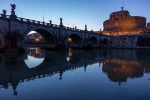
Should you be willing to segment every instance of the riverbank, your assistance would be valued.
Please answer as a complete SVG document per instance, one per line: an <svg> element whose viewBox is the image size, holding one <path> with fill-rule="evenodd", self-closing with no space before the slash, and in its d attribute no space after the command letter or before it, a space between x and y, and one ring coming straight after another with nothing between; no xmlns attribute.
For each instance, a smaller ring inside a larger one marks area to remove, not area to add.
<svg viewBox="0 0 150 100"><path fill-rule="evenodd" d="M69 50L69 48L65 48L53 47L40 47L40 49L51 50Z"/></svg>
<svg viewBox="0 0 150 100"><path fill-rule="evenodd" d="M103 48L112 49L150 49L150 47L146 47L132 46L102 46L98 47L94 48L96 47L83 47L85 48L78 47L74 47L66 48L54 47L56 48L52 47L42 47L39 49L52 50L62 50L77 49L88 49L86 50L93 49L105 49ZM0 53L24 53L26 50L23 48L0 48Z"/></svg>
<svg viewBox="0 0 150 100"><path fill-rule="evenodd" d="M104 46L99 48L109 48L122 49L150 49L150 47L145 47L133 46Z"/></svg>
<svg viewBox="0 0 150 100"><path fill-rule="evenodd" d="M10 53L24 53L26 50L23 48L0 48L0 53L5 53L3 52Z"/></svg>

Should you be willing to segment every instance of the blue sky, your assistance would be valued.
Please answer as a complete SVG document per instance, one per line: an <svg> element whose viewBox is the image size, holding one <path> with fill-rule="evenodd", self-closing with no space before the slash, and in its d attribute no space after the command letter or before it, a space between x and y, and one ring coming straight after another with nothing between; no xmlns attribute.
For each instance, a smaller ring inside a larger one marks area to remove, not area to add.
<svg viewBox="0 0 150 100"><path fill-rule="evenodd" d="M52 23L55 24L59 24L59 18L62 17L63 19L63 24L70 27L77 26L78 29L84 29L85 24L87 24L87 26L88 30L92 30L97 31L101 29L103 29L103 21L107 20L112 12L121 10L121 6L123 6L123 1L124 1L124 7L125 10L129 10L131 15L134 16L143 16L147 18L147 22L150 22L150 10L149 8L150 0L5 0L0 0L0 8L1 12L0 13L2 13L2 10L5 9L7 10L7 14L9 15L11 11L11 8L10 4L16 4L16 14L19 18L20 17L31 19L34 19L38 21L42 21L43 19L43 14L45 22L49 22L49 20L52 20Z"/></svg>

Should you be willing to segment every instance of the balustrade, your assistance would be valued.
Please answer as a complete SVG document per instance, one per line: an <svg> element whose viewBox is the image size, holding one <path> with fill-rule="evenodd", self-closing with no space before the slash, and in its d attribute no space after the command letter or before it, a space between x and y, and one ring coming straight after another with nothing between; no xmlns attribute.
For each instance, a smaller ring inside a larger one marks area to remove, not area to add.
<svg viewBox="0 0 150 100"><path fill-rule="evenodd" d="M33 20L19 17L17 17L17 19L18 21L32 24L35 24L48 26L56 28L60 28L61 26L60 25L52 24L40 21ZM63 29L65 29L73 31L77 31L82 32L86 30L77 29L76 27L74 28L63 26ZM91 34L95 34L95 32L91 30L92 31L88 31L90 35ZM9 19L10 17L10 15L6 15L6 19ZM3 16L3 14L0 14L0 18L4 17ZM51 21L50 20L50 22L51 22Z"/></svg>
<svg viewBox="0 0 150 100"><path fill-rule="evenodd" d="M35 22L35 20L32 20L33 25Z"/></svg>
<svg viewBox="0 0 150 100"><path fill-rule="evenodd" d="M10 16L8 15L6 15L6 18L10 18Z"/></svg>

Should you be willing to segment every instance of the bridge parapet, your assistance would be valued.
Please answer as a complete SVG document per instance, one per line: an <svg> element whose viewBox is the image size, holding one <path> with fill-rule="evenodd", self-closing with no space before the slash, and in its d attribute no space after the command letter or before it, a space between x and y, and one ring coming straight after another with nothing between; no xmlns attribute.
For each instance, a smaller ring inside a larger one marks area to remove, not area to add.
<svg viewBox="0 0 150 100"><path fill-rule="evenodd" d="M52 24L40 21L33 20L19 17L17 17L17 20L20 22L28 23L33 24L41 25L54 27L59 28L60 26L61 25Z"/></svg>
<svg viewBox="0 0 150 100"><path fill-rule="evenodd" d="M17 17L17 21L20 22L30 24L35 24L40 25L49 26L55 28L60 28L60 25L47 23L47 22L38 21L30 19L23 18L21 17ZM86 30L83 30L75 28L63 26L63 29L74 31L77 31L82 32ZM6 19L10 19L10 15L6 15ZM0 18L4 19L3 18L3 14L0 14Z"/></svg>
<svg viewBox="0 0 150 100"><path fill-rule="evenodd" d="M49 26L55 28L60 28L60 25L47 23L47 22L38 21L30 19L23 18L21 17L17 17L17 21L20 22L30 24L40 25ZM83 30L75 28L63 26L63 30L64 29L72 31L82 32L86 30ZM6 15L6 19L10 19L10 15ZM0 14L0 18L3 18L3 14ZM89 32L91 31L86 31Z"/></svg>
<svg viewBox="0 0 150 100"><path fill-rule="evenodd" d="M81 32L85 30L77 29L73 28L64 26L64 29L71 31L74 31Z"/></svg>
<svg viewBox="0 0 150 100"><path fill-rule="evenodd" d="M81 33L85 32L89 34L98 35L96 32L92 31L85 30L79 29L78 30L75 26L75 28L69 27L67 27L63 25L51 24L46 22L38 21L30 19L19 17L18 17L14 20L17 22L19 22L27 24L36 25L47 26L53 28L57 28L57 29L61 27L62 25L63 27L61 28L68 31L81 32ZM6 18L3 18L3 14L0 14L0 18L7 20L10 20L11 19L10 15L6 15Z"/></svg>
<svg viewBox="0 0 150 100"><path fill-rule="evenodd" d="M3 16L5 15L0 13L0 18L4 19L5 18L9 18L10 15L6 15L5 17Z"/></svg>
<svg viewBox="0 0 150 100"><path fill-rule="evenodd" d="M6 15L6 18L9 19L10 17L10 15Z"/></svg>

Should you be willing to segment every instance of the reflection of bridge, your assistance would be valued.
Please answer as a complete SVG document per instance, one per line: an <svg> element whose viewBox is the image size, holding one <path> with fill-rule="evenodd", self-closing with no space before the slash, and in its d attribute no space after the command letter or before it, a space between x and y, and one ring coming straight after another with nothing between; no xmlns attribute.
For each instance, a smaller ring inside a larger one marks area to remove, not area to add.
<svg viewBox="0 0 150 100"><path fill-rule="evenodd" d="M28 54L25 54L36 58L44 58L45 56L45 55L44 51L43 51L38 48L29 48L31 49L26 49L26 53Z"/></svg>
<svg viewBox="0 0 150 100"><path fill-rule="evenodd" d="M0 68L0 85L3 85L0 87L7 88L8 88L9 82L13 87L14 91L14 95L16 92L16 85L17 87L18 83L23 82L27 80L32 80L38 78L46 77L47 76L51 76L57 73L61 74L60 75L60 79L62 79L62 75L65 71L70 70L74 70L77 68L84 67L85 71L84 69L85 72L87 65L93 64L99 62L94 58L98 58L98 50L86 51L81 50L79 51L73 50L75 51L69 51L69 54L68 51L58 51L60 52L52 51L47 51L44 59L42 63L39 65L33 68L27 68L29 67L25 64L24 60L26 57L26 55L19 55L15 54L11 55L12 54L1 55L0 58L0 63L1 61ZM69 57L70 57L70 59L66 59Z"/></svg>
<svg viewBox="0 0 150 100"><path fill-rule="evenodd" d="M147 59L150 55L149 51L138 50L134 50L130 49L131 50L115 49L111 50L108 49L104 50L87 50L89 51L82 50L64 51L46 51L46 54L44 59L42 63L39 65L33 68L29 68L24 61L26 57L26 55L8 54L1 54L0 57L0 84L2 88L8 88L8 85L10 82L13 87L15 93L15 88L18 84L19 83L26 81L35 80L33 79L41 78L54 75L55 74L59 73L61 79L64 72L70 70L74 70L78 68L84 67L84 71L86 71L87 66L96 63L102 63L102 68L103 72L107 73L109 79L115 82L126 82L128 78L135 78L142 77L145 73L149 73L150 71L150 64L148 59ZM143 54L147 53L147 55Z"/></svg>
<svg viewBox="0 0 150 100"><path fill-rule="evenodd" d="M67 70L75 69L79 67L84 67L86 70L87 65L89 65L98 62L95 58L98 58L99 55L97 55L98 53L99 52L94 50L90 51L87 51L85 52L81 50L82 51L78 51L74 50L76 51L69 51L73 54L70 57L70 60L67 59L68 56L69 58L69 55L67 51L60 51L58 52L54 51L50 51L46 52L46 55L42 63L39 65L33 68L28 68L28 67L24 61L25 56L11 55L3 56L2 54L1 58L0 71L1 72L0 79L0 84L2 84L6 82L10 82L16 80L21 81L19 80L26 79L31 79L37 77L35 76L46 75L52 75L55 73L60 73L60 79L61 77L63 72ZM4 76L6 77L3 77Z"/></svg>
<svg viewBox="0 0 150 100"><path fill-rule="evenodd" d="M92 31L88 31L87 29L87 25L85 25L85 30L81 30L76 28L78 27L73 28L67 27L63 25L62 18L60 18L60 25L58 25L52 24L52 21L49 22L49 23L37 21L29 19L21 18L16 16L14 9L11 11L11 15L6 15L6 10L3 10L3 14L0 14L0 41L1 47L13 47L18 45L22 45L25 37L29 32L34 31L35 31L41 34L45 40L47 44L47 46L54 47L59 46L63 47L72 46L83 47L88 45L91 44L95 47L99 46L100 38L99 34L96 33Z"/></svg>

